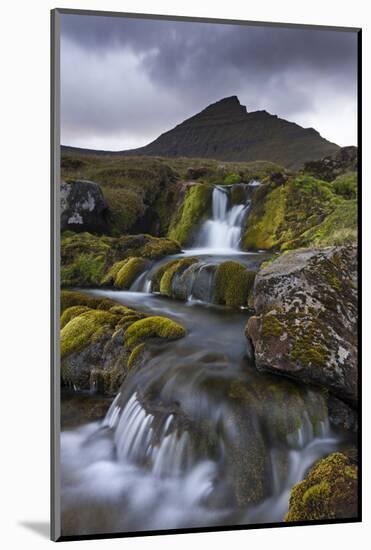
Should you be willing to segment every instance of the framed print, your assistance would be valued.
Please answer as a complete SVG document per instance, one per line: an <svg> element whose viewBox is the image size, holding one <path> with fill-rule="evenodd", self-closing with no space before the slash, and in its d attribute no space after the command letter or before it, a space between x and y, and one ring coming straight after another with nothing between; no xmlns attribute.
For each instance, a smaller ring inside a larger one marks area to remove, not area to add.
<svg viewBox="0 0 371 550"><path fill-rule="evenodd" d="M52 539L65 540L361 521L360 406L359 328L360 258L360 78L361 29L57 9L52 14Z"/></svg>

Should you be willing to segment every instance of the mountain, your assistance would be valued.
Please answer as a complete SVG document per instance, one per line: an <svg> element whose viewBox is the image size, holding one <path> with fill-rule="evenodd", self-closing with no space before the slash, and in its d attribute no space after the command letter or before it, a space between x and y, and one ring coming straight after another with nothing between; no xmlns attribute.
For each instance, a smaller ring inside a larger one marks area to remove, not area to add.
<svg viewBox="0 0 371 550"><path fill-rule="evenodd" d="M230 96L210 105L200 112L163 134L145 147L114 153L119 155L206 158L217 159L223 161L253 161L260 160L271 161L288 168L297 169L302 167L305 162L316 160L334 154L339 150L339 146L326 140L314 128L305 128L264 111L247 112L246 107L240 104L237 96ZM107 154L109 152L85 150L66 147L64 151L71 151Z"/></svg>

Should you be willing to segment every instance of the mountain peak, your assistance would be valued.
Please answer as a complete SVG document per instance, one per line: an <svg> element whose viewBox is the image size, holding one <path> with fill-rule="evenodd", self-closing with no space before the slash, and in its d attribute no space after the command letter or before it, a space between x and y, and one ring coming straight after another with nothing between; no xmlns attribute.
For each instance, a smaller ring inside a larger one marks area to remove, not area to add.
<svg viewBox="0 0 371 550"><path fill-rule="evenodd" d="M221 99L216 102L209 105L204 110L199 113L199 115L207 114L208 115L212 114L215 115L230 115L228 116L238 115L236 116L246 115L246 107L241 104L237 96L233 94L233 96L226 97Z"/></svg>
<svg viewBox="0 0 371 550"><path fill-rule="evenodd" d="M150 144L141 148L118 152L117 154L134 156L185 157L194 158L217 159L223 161L246 162L269 161L291 169L301 168L305 162L320 159L338 152L339 146L326 140L314 129L307 129L271 114L264 109L248 113L235 94L221 99L209 105L201 111L162 134Z"/></svg>

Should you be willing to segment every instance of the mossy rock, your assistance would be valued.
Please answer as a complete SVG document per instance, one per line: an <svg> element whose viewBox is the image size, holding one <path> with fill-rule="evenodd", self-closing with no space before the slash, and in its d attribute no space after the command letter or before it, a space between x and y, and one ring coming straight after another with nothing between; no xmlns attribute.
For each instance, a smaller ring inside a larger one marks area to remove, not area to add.
<svg viewBox="0 0 371 550"><path fill-rule="evenodd" d="M247 221L246 229L242 237L242 245L245 250L258 250L262 249L267 250L273 249L279 246L280 238L278 231L283 222L286 206L287 190L284 186L277 187L267 185L257 189L253 197L251 209Z"/></svg>
<svg viewBox="0 0 371 550"><path fill-rule="evenodd" d="M337 185L320 180L306 174L301 174L287 178L281 183L271 180L256 190L253 195L251 208L242 238L242 245L245 250L258 250L262 249L277 250L290 250L313 245L324 247L329 245L355 243L357 238L357 208L355 196L355 184L354 176L341 177Z"/></svg>
<svg viewBox="0 0 371 550"><path fill-rule="evenodd" d="M61 330L61 338L60 342L61 348L61 355L62 359L70 353L77 351L85 346L98 334L106 330L112 330L119 320L119 316L108 311L96 310L88 310L81 313L70 320Z"/></svg>
<svg viewBox="0 0 371 550"><path fill-rule="evenodd" d="M118 303L112 300L89 296L73 291L62 291L61 303L61 375L63 384L72 386L79 390L94 390L100 393L113 394L118 391L129 369L145 360L145 349L143 344L150 338L162 338L164 342L184 336L186 332L181 325L165 317L149 316Z"/></svg>
<svg viewBox="0 0 371 550"><path fill-rule="evenodd" d="M339 452L331 454L317 462L311 469L304 480L293 487L290 498L288 512L285 517L285 522L305 521L356 518L358 498L357 492L358 484L357 465L347 456Z"/></svg>
<svg viewBox="0 0 371 550"><path fill-rule="evenodd" d="M126 259L116 262L110 267L108 271L102 279L101 282L101 286L112 286L115 284L116 278L121 268L125 266L129 260L129 258L126 258Z"/></svg>
<svg viewBox="0 0 371 550"><path fill-rule="evenodd" d="M151 279L152 287L152 291L155 292L160 292L160 283L163 276L166 270L170 269L172 266L178 263L178 259L174 259L167 262L163 264L158 268L156 270Z"/></svg>
<svg viewBox="0 0 371 550"><path fill-rule="evenodd" d="M115 278L114 285L117 288L125 289L129 289L131 285L140 274L145 270L147 266L147 262L142 258L137 258L129 258L124 265L123 264L117 273Z"/></svg>
<svg viewBox="0 0 371 550"><path fill-rule="evenodd" d="M128 348L133 348L133 346L150 338L162 338L166 340L173 340L185 336L186 332L185 328L178 323L165 317L157 316L152 316L135 322L126 330L125 337L125 342Z"/></svg>
<svg viewBox="0 0 371 550"><path fill-rule="evenodd" d="M221 263L217 268L215 276L215 282L214 299L215 303L230 306L247 306L249 297L253 287L256 273L248 269L243 265L238 262L231 261Z"/></svg>
<svg viewBox="0 0 371 550"><path fill-rule="evenodd" d="M227 175L224 179L224 184L229 185L237 184L241 182L242 180L241 175L239 174L234 173Z"/></svg>
<svg viewBox="0 0 371 550"><path fill-rule="evenodd" d="M98 286L99 284L105 269L105 260L103 255L96 256L89 254L82 253L75 257L73 261L70 264L61 266L61 286L73 286L77 285L81 287Z"/></svg>
<svg viewBox="0 0 371 550"><path fill-rule="evenodd" d="M118 237L97 236L86 233L75 234L67 231L62 237L61 246L61 286L95 287L102 286L113 286L119 270L127 264L126 260L139 257L142 261L132 261L124 272L123 283L127 286L119 288L128 288L130 281L129 273L139 274L139 266L144 266L143 260L156 260L164 256L179 253L181 249L178 243L173 240L153 237L147 234L129 235Z"/></svg>
<svg viewBox="0 0 371 550"><path fill-rule="evenodd" d="M175 276L179 276L189 267L199 261L195 258L185 258L175 261L176 262L171 262L165 265L159 282L159 289L161 294L167 296L171 297L173 294L172 290L172 286L173 280Z"/></svg>
<svg viewBox="0 0 371 550"><path fill-rule="evenodd" d="M137 363L139 358L146 348L145 347L145 343L141 343L136 346L133 349L130 354L127 365L129 370L130 369Z"/></svg>
<svg viewBox="0 0 371 550"><path fill-rule="evenodd" d="M107 310L116 305L119 305L114 301L106 298L100 297L91 296L77 291L66 290L62 290L61 293L60 304L61 316L65 310L73 306L87 306L88 308L97 309Z"/></svg>
<svg viewBox="0 0 371 550"><path fill-rule="evenodd" d="M255 315L249 318L247 326L247 334L253 343L255 355L255 363L258 370L266 371L296 379L303 383L319 386L353 406L357 403L358 352L357 347L357 251L355 247L342 246L292 251L282 254L270 264L259 271L255 280L253 302Z"/></svg>
<svg viewBox="0 0 371 550"><path fill-rule="evenodd" d="M60 328L62 329L71 320L81 314L87 312L85 311L89 311L90 308L84 305L78 305L74 306L71 306L64 310L61 316L60 321Z"/></svg>
<svg viewBox="0 0 371 550"><path fill-rule="evenodd" d="M207 218L211 210L211 199L213 187L207 184L200 184L190 185L186 191L183 201L178 211L172 221L168 233L168 237L177 241L182 245L189 244L193 237L201 222Z"/></svg>

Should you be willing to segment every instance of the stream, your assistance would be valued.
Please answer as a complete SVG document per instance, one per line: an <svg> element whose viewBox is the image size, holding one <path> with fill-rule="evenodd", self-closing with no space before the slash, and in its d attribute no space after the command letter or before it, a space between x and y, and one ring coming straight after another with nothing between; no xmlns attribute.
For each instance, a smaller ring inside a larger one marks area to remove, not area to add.
<svg viewBox="0 0 371 550"><path fill-rule="evenodd" d="M105 415L93 422L73 422L73 409L61 433L62 533L68 535L127 532L280 522L284 519L292 486L303 478L309 467L319 458L346 445L348 435L332 429L329 423L325 398L319 390L256 371L252 351L244 332L249 314L248 310L213 305L206 300L194 299L191 290L187 301L182 302L150 293L152 271L171 257L158 262L136 280L129 291L107 290L83 290L91 295L111 298L125 305L150 314L167 316L183 324L188 331L185 337L167 344L150 343L147 363L131 370ZM255 270L267 257L266 253L244 253L239 248L242 228L249 209L251 188L247 190L243 203L231 206L227 189L215 187L212 200L212 216L201 227L193 248L175 257L196 256L207 264L234 259ZM79 414L79 400L84 399L85 407L98 398L92 394L75 394L75 416ZM68 394L68 405L73 407L74 397ZM67 400L62 398L62 411Z"/></svg>

